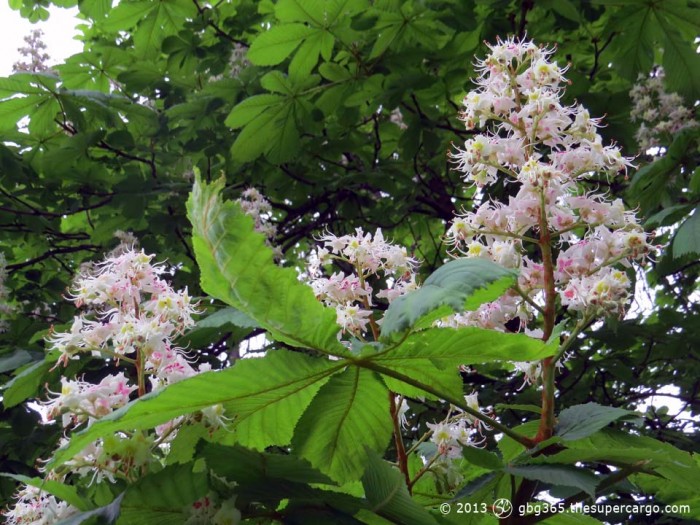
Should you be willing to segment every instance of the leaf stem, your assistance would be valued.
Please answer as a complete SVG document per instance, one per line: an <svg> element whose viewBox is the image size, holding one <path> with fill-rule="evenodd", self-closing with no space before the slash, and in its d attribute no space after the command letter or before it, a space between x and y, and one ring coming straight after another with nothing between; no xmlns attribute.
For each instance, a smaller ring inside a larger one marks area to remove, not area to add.
<svg viewBox="0 0 700 525"><path fill-rule="evenodd" d="M445 394L432 386L421 382L401 373L376 363L370 359L364 358L351 360L356 365L399 380L405 383L418 388L422 390L446 401L498 431L501 432L522 445L527 448L532 448L536 445L535 441L518 433L497 421L468 406L465 400L456 398L450 395Z"/></svg>
<svg viewBox="0 0 700 525"><path fill-rule="evenodd" d="M407 455L403 441L399 417L399 412L400 406L397 405L395 392L390 391L388 392L390 407L390 411L394 432L394 439L399 469L404 476L409 493L411 492L411 482L408 467Z"/></svg>

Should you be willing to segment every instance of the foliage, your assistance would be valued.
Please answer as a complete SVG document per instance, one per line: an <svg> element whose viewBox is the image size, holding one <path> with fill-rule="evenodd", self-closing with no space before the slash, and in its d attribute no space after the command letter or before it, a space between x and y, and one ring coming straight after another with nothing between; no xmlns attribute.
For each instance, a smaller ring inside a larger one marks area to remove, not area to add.
<svg viewBox="0 0 700 525"><path fill-rule="evenodd" d="M637 150L630 92L637 78L662 64L667 91L680 93L689 108L700 98L699 59L693 46L700 29L700 10L694 0L558 1L358 0L201 2L196 0L51 1L55 6L79 8L84 51L43 72L20 72L0 80L0 245L7 275L0 290L5 331L0 334L0 377L3 384L0 441L3 470L15 476L0 478L0 495L8 505L19 480L80 509L66 524L104 520L122 523L186 523L186 507L240 510L244 519L304 523L416 523L489 522L490 514L440 515L439 503L487 503L519 491L521 499L543 490L571 502L605 494L608 502L690 503L692 514L634 516L639 523L671 523L697 517L697 453L698 361L697 301L700 185L697 126L663 136L655 156ZM514 187L501 183L479 190L464 185L445 154L474 136L456 117L485 40L525 33L539 43L558 42L554 58L569 65L567 103L579 102L609 124L598 132L635 158L629 180L591 177L587 189L603 188L638 212L662 249L647 274L651 303L638 314L610 318L567 344L570 357L556 379L558 425L551 438L534 444L541 395L512 372L510 361L533 361L553 356L564 336L556 330L549 344L524 336L465 327L439 328L430 325L450 312L472 309L499 296L517 278L511 271L466 258L448 262L444 236L453 215L488 201L507 202ZM148 394L73 434L69 445L54 453L61 430L44 424L23 403L61 390L60 375L97 383L106 375L102 362L87 355L60 369L45 337L70 329L75 309L61 298L82 266L123 242L134 243L168 263L172 285L202 299L200 321L177 341L214 369ZM385 317L378 340L340 343L335 316L298 277L324 231L350 235L357 228L378 229L420 261L419 290L376 308ZM220 403L230 420L217 431L184 425L159 466L139 479L93 484L39 480L40 458L56 469L89 443L123 432L141 432ZM478 387L480 404L504 427L485 431L484 450L467 447L459 465L461 479L451 492L444 478L420 459L438 456L419 437L456 408L482 417L463 397ZM252 220L231 201L252 185L269 198L277 258ZM632 411L668 386L684 408L678 414L652 404L637 422ZM46 18L48 1L10 0L30 21ZM410 398L410 427L396 431L399 410L394 393ZM251 339L265 332L264 357L241 358ZM406 439L405 465L397 433ZM604 519L624 523L627 514Z"/></svg>

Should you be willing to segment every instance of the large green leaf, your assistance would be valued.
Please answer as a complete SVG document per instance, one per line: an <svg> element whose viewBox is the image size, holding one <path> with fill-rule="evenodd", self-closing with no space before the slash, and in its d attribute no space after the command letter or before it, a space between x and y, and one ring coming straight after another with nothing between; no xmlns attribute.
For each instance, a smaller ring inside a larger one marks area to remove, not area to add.
<svg viewBox="0 0 700 525"><path fill-rule="evenodd" d="M272 27L267 31L260 33L253 41L248 52L247 57L253 64L260 65L274 65L278 64L288 57L302 41L315 31L313 28L299 23L290 23Z"/></svg>
<svg viewBox="0 0 700 525"><path fill-rule="evenodd" d="M693 485L700 475L700 466L694 460L692 455L669 444L649 437L635 435L612 429L605 429L586 438L565 443L569 449L552 456L561 458L560 463L572 462L576 454L580 457L579 461L595 461L608 462L612 464L634 464L644 460L645 466L663 476L665 485L673 485L677 487L686 488ZM548 459L537 457L535 461L545 463Z"/></svg>
<svg viewBox="0 0 700 525"><path fill-rule="evenodd" d="M169 525L184 522L187 515L187 507L200 498L206 495L208 488L207 476L206 472L201 470L193 471L193 463L170 466L159 472L142 478L136 483L128 488L124 498L121 503L121 514L117 523L121 525Z"/></svg>
<svg viewBox="0 0 700 525"><path fill-rule="evenodd" d="M510 466L505 467L505 472L514 475L523 477L527 479L539 481L556 486L561 486L577 488L593 497L595 496L595 491L598 481L597 477L591 472L581 468L577 468L570 465L563 465L550 464L546 465L532 465Z"/></svg>
<svg viewBox="0 0 700 525"><path fill-rule="evenodd" d="M373 372L356 367L352 367L335 376L323 386L297 424L292 443L294 452L307 459L318 469L341 483L358 479L364 470L367 460L367 449L382 453L386 447L392 432L392 424L389 409L389 392L383 383Z"/></svg>
<svg viewBox="0 0 700 525"><path fill-rule="evenodd" d="M700 207L697 207L694 211L693 215L683 222L674 236L672 247L674 259L690 254L700 254Z"/></svg>
<svg viewBox="0 0 700 525"><path fill-rule="evenodd" d="M312 289L300 282L294 270L280 267L274 263L272 250L266 245L264 236L254 231L252 218L244 213L238 204L231 202L224 202L220 196L226 182L223 178L211 184L196 181L188 203L188 214L193 226L193 243L201 274L202 287L207 293L240 310L255 320L275 338L291 345L340 354L348 354L346 350L337 340L338 327L334 310L325 307L315 298Z"/></svg>
<svg viewBox="0 0 700 525"><path fill-rule="evenodd" d="M396 523L404 525L437 525L437 521L422 507L412 500L403 477L399 471L392 467L374 452L369 452L367 468L362 478L362 482L366 496L370 503L373 512Z"/></svg>
<svg viewBox="0 0 700 525"><path fill-rule="evenodd" d="M299 353L279 350L267 354L264 358L239 360L233 367L222 371L204 373L149 394L121 408L82 431L73 435L67 447L58 450L50 462L52 466L59 466L92 441L120 430L150 428L184 414L192 413L217 404L222 404L228 416L235 418L231 425L234 429L242 425L250 424L258 429L259 434L255 438L257 446L261 443L283 445L288 444L296 422L324 381L332 374L344 366L342 362L313 358Z"/></svg>
<svg viewBox="0 0 700 525"><path fill-rule="evenodd" d="M464 258L451 261L441 267L428 277L420 288L395 300L385 314L382 326L382 338L389 338L410 328L425 328L434 321L451 313L472 310L484 303L497 299L517 280L517 273L484 259Z"/></svg>
<svg viewBox="0 0 700 525"><path fill-rule="evenodd" d="M687 101L695 102L700 95L700 58L697 52L696 45L683 39L674 27L662 17L658 17L666 36L664 48L663 62L668 90L680 93Z"/></svg>
<svg viewBox="0 0 700 525"><path fill-rule="evenodd" d="M285 100L280 95L272 94L262 94L247 98L239 104L235 106L226 119L225 124L233 128L238 128L244 126L261 114L269 109L277 106Z"/></svg>
<svg viewBox="0 0 700 525"><path fill-rule="evenodd" d="M413 359L402 359L395 361L390 361L387 367L393 371L408 377L421 383L430 385L440 392L458 399L463 394L463 383L458 367L449 365L445 366L428 358L415 358ZM394 392L412 398L440 399L439 396L426 392L415 386L384 374L382 378L389 389Z"/></svg>
<svg viewBox="0 0 700 525"><path fill-rule="evenodd" d="M399 374L398 379L383 375L386 385L392 390L412 398L426 396L430 398L459 399L462 394L462 384L458 369L460 365L478 364L499 361L530 361L537 360L553 355L556 351L556 346L547 344L522 334L505 333L473 327L457 328L432 328L411 334L398 346L374 356L370 354L367 358L375 364ZM433 392L425 392L415 383L411 383L399 376L404 376L415 382L430 386Z"/></svg>
<svg viewBox="0 0 700 525"><path fill-rule="evenodd" d="M570 407L564 410L559 414L557 427L555 429L555 434L561 438L568 441L584 438L592 434L605 427L612 422L622 419L638 418L639 416L633 412L619 408L599 405L594 402Z"/></svg>
<svg viewBox="0 0 700 525"><path fill-rule="evenodd" d="M47 373L55 366L58 356L58 352L53 352L45 356L44 360L31 364L20 370L12 380L4 384L3 401L4 406L8 408L17 405L26 399L35 395L41 384L45 379Z"/></svg>
<svg viewBox="0 0 700 525"><path fill-rule="evenodd" d="M456 367L462 364L477 364L501 361L529 361L538 360L553 355L556 351L556 345L546 343L523 334L506 333L474 327L463 327L461 328L432 328L409 335L400 345L377 356L374 361L388 367L400 370L404 363L409 364L415 360L428 359L442 366L451 366Z"/></svg>

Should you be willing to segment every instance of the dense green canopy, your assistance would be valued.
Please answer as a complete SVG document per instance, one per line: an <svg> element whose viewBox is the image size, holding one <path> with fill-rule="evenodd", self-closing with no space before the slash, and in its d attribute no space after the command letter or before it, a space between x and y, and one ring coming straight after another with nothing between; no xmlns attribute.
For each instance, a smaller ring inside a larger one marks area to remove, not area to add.
<svg viewBox="0 0 700 525"><path fill-rule="evenodd" d="M60 390L60 371L44 353L48 331L68 329L76 308L62 298L83 263L100 260L129 231L145 250L173 267L173 285L220 301L203 303L210 314L227 303L241 310L203 324L182 339L218 369L230 365L245 340L266 331L277 341L273 359L310 386L303 403L284 405L309 433L323 433L316 420L300 414L312 398L319 411L363 383L362 396L385 395L386 387L373 374L393 365L378 359L342 372L315 364L293 348L331 348L335 338L330 328L305 346L284 330L294 313L246 311L247 291L225 290L226 272L215 274L207 237L197 192L186 206L197 173L209 184L223 176L223 197L236 200L247 187L257 187L270 202L284 266L302 268L318 236L327 230L339 234L379 229L419 259L422 281L448 259L443 237L454 214L486 199L507 200L513 189L500 183L485 196L463 182L448 154L472 135L458 118L463 96L472 86L475 56L484 56L485 43L513 35L556 46L555 59L568 68L567 103L580 102L606 123L599 133L635 158L628 178L588 180L589 189L605 190L636 211L661 248L637 286L638 306L626 318L608 318L569 349L572 356L558 377L560 408L590 403L631 410L660 392L677 400L672 411L661 407L659 397L648 409L637 432L686 451L698 451L697 419L700 409L700 324L697 317L700 240L699 127L659 137L658 150L641 152L629 93L635 83L663 66L666 90L680 94L689 108L700 99L700 58L695 49L700 31L700 8L695 0L281 0L208 2L191 0L10 0L11 6L33 21L47 18L47 6L79 7L84 51L45 71L22 71L0 80L0 251L6 262L0 308L6 323L0 337L0 382L5 384L0 419L0 461L3 471L29 476L38 475L37 459L50 456L61 430L45 425L22 402ZM277 502L285 497L300 497L289 510L288 523L319 523L357 512L361 481L370 499L394 473L374 455L324 469L322 443L295 435L291 444L316 467L279 465L280 492L263 499L265 472L253 469L255 462L278 461L242 446L260 449L277 441L257 441L251 434L227 453L223 445L207 445L199 457L235 457L251 469L241 474L234 461L216 471L219 476L252 482L240 492L243 501ZM500 363L484 357L473 374L463 374L464 394L479 386L481 405L498 407L500 420L509 427L533 419L527 407L540 404L537 389L518 390L523 382ZM577 461L595 463L597 449L618 450L620 460L664 460L650 451L659 443L634 444L612 431L580 436ZM566 478L568 472L546 473L548 457L538 465L512 467L511 474L534 480L564 479L563 486L583 488L586 480ZM290 475L307 468L306 482L357 481L357 491L330 496ZM508 461L521 451L504 437L499 456L474 453L482 475L493 461ZM695 518L700 509L697 491L680 481L657 501L695 501ZM99 361L72 361L68 373L94 380L102 374ZM294 286L294 272L273 267L259 279L265 282ZM442 407L430 402L415 407L418 425L433 421ZM391 429L380 426L366 445L381 452ZM346 412L361 426L376 417L350 402ZM0 505L10 501L16 483L0 477ZM443 366L459 364L443 344L433 357ZM199 472L190 470L180 476L201 496ZM397 500L381 516L406 524ZM257 279L242 263L226 270L251 282ZM277 428L280 442L289 444L294 422ZM651 494L663 485L650 476L638 483ZM140 507L134 492L124 498L123 513ZM247 221L223 213L229 227L249 228ZM315 313L308 297L299 291L299 311ZM655 515L636 522L670 523L677 518ZM624 486L616 497L629 502L637 492ZM158 497L178 502L175 488L167 488ZM260 364L250 364L250 377L265 376ZM101 506L114 498L104 493L91 496ZM181 399L173 389L171 412ZM663 452L682 464L678 451ZM107 420L101 433L119 427ZM624 416L619 412L596 429Z"/></svg>

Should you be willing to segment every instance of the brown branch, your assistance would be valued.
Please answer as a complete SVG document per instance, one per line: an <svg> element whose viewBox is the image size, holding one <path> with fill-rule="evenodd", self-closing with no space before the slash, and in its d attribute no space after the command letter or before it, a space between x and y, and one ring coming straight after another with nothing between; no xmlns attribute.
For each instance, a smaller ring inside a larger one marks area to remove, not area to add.
<svg viewBox="0 0 700 525"><path fill-rule="evenodd" d="M245 42L235 38L231 36L222 29L215 23L210 20L206 24L213 29L217 35L231 42L242 46L247 48L250 46ZM194 3L200 15L204 16L205 11L210 8L203 7L199 4L198 0L193 0L193 4Z"/></svg>
<svg viewBox="0 0 700 525"><path fill-rule="evenodd" d="M82 251L87 251L96 252L100 247L95 245L87 244L81 244L81 245L70 247L63 247L50 249L42 255L26 261L25 262L12 264L7 266L8 271L13 272L25 267L30 266L59 254L66 253L72 253Z"/></svg>

